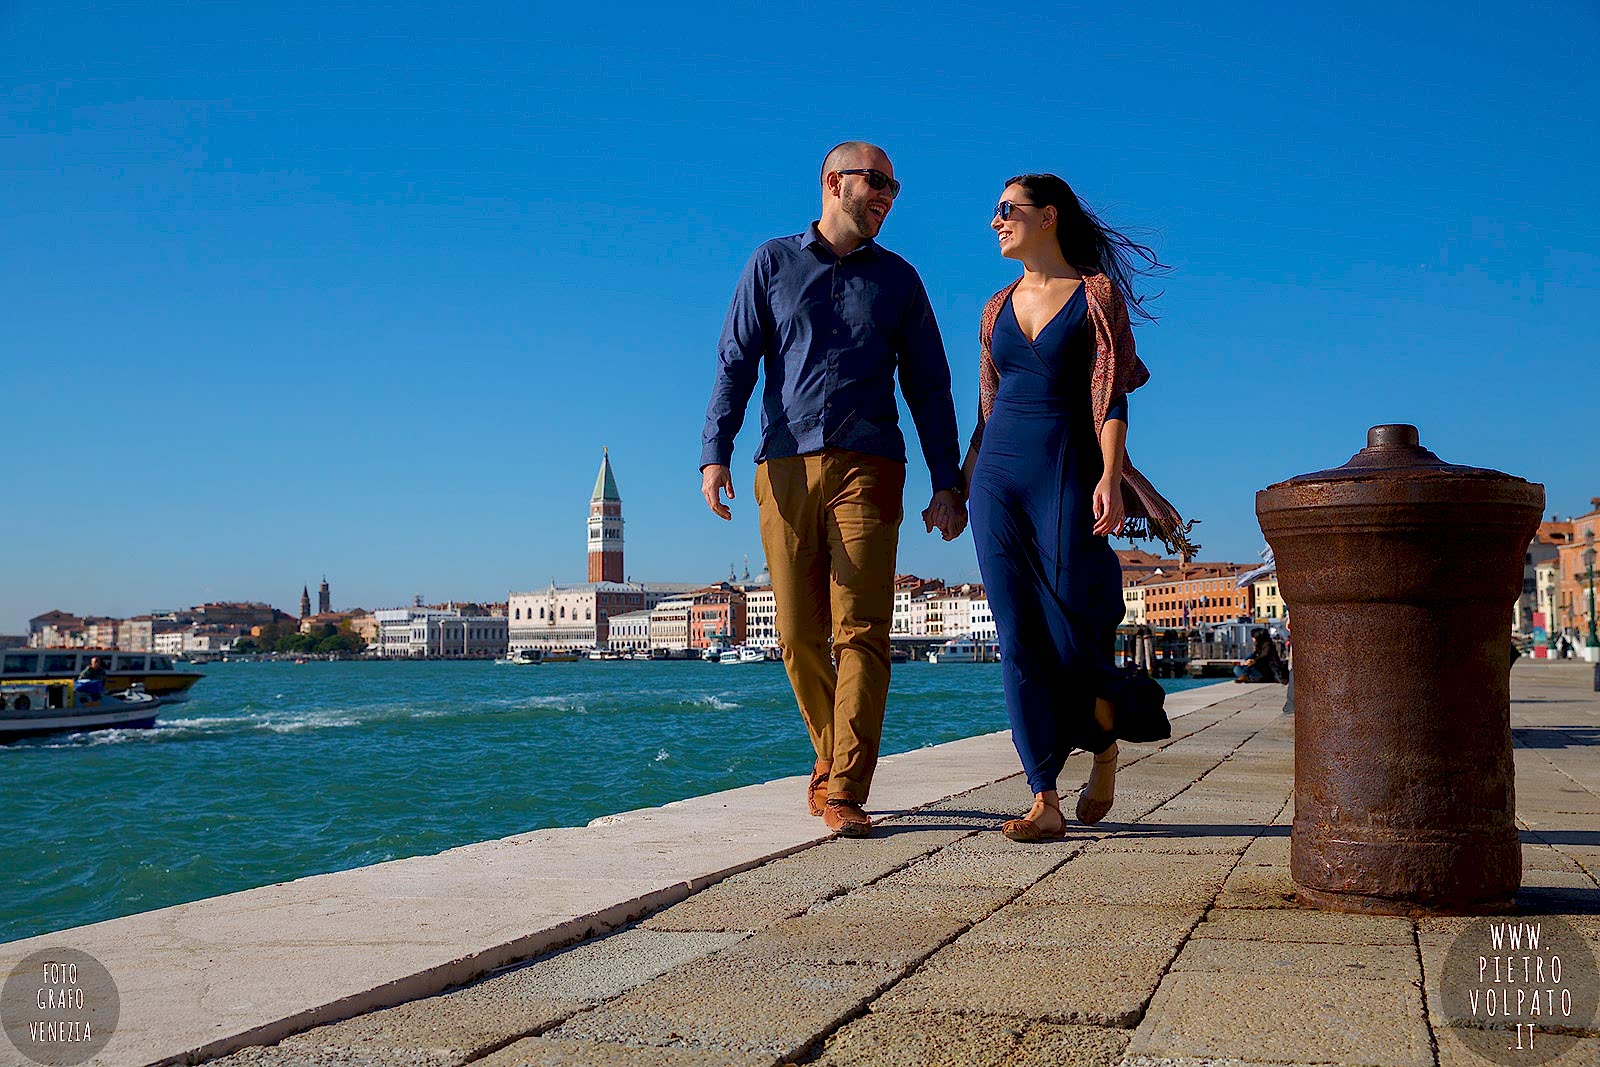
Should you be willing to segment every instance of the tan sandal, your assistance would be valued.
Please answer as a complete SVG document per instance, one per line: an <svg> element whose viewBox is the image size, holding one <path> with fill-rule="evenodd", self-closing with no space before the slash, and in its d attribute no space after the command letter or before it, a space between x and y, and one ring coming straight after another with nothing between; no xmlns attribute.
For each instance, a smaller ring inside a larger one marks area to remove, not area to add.
<svg viewBox="0 0 1600 1067"><path fill-rule="evenodd" d="M1047 830L1027 817L1005 821L1001 828L1001 832L1007 839L1021 843L1034 843L1063 840L1066 834L1065 821L1058 806L1043 802L1046 809L1055 811L1058 816L1062 818L1062 827L1057 830Z"/></svg>
<svg viewBox="0 0 1600 1067"><path fill-rule="evenodd" d="M1076 817L1083 824L1092 825L1104 818L1114 805L1115 797L1109 800L1091 799L1088 795L1088 783L1079 794L1076 809ZM1108 751L1094 757L1095 766L1115 765L1120 753L1114 744Z"/></svg>

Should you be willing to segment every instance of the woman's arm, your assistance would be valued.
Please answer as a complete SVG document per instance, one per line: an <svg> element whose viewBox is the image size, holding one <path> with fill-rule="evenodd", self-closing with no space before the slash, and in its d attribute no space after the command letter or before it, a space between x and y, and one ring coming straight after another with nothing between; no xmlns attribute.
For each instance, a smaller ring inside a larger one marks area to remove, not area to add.
<svg viewBox="0 0 1600 1067"><path fill-rule="evenodd" d="M1119 533L1126 513L1121 489L1128 424L1124 419L1107 418L1101 429L1100 440L1104 473L1093 493L1094 535L1107 536Z"/></svg>

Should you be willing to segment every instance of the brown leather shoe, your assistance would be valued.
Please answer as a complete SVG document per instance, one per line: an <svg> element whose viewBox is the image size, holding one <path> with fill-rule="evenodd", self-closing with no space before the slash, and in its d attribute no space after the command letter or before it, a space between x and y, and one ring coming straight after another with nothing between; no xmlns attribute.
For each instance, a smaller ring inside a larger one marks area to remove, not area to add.
<svg viewBox="0 0 1600 1067"><path fill-rule="evenodd" d="M828 786L831 770L831 763L816 761L808 790L808 805L811 815L821 817L826 806Z"/></svg>
<svg viewBox="0 0 1600 1067"><path fill-rule="evenodd" d="M859 804L847 798L834 798L827 801L823 813L824 824L838 836L847 837L867 837L871 830L871 821Z"/></svg>

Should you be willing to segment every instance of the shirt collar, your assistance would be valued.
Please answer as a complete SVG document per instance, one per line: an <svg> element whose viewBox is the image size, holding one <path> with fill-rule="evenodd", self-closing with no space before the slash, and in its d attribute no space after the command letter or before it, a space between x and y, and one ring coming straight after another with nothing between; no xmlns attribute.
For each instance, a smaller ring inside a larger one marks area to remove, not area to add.
<svg viewBox="0 0 1600 1067"><path fill-rule="evenodd" d="M834 254L831 246L821 235L818 221L813 221L808 226L805 236L804 247L809 247L814 244L818 245L830 255ZM846 258L859 254L876 255L880 248L874 240L869 238L864 241L862 245L845 256L836 258Z"/></svg>

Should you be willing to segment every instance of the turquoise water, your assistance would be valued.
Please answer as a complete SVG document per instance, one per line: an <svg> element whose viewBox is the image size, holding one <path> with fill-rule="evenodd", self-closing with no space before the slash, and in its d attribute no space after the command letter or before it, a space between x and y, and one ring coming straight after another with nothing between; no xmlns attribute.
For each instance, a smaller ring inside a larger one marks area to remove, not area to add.
<svg viewBox="0 0 1600 1067"><path fill-rule="evenodd" d="M246 663L210 665L188 702L163 708L157 728L39 737L0 747L4 832L0 845L0 942L279 881L440 850L539 828L586 823L599 815L808 772L813 756L781 666L586 661L530 667L444 662ZM998 665L896 666L883 747L886 755L1006 728ZM1165 682L1170 690L1201 683Z"/></svg>

